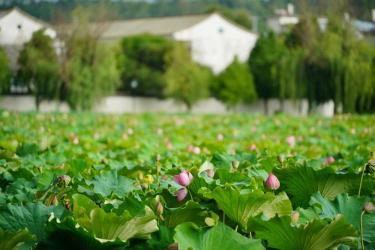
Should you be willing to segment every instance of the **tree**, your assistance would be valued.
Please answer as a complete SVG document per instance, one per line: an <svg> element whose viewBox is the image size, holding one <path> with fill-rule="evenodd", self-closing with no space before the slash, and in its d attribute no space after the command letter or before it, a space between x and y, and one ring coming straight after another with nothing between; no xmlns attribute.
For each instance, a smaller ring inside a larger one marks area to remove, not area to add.
<svg viewBox="0 0 375 250"><path fill-rule="evenodd" d="M101 44L98 41L101 33L105 27L105 23L99 22L97 26L89 26L89 20L92 20L97 12L94 8L90 13L80 7L74 11L74 21L67 33L61 35L65 45L62 57L62 68L61 73L63 81L61 95L61 99L67 101L71 109L76 110L90 110L101 98L114 92L119 84L119 75L114 54L114 49Z"/></svg>
<svg viewBox="0 0 375 250"><path fill-rule="evenodd" d="M10 85L11 71L9 65L8 59L5 53L1 47L0 49L0 94L7 92L9 89Z"/></svg>
<svg viewBox="0 0 375 250"><path fill-rule="evenodd" d="M19 69L17 73L17 78L26 85L29 90L34 94L37 109L38 109L42 100L50 100L56 98L58 94L59 84L59 67L57 57L52 38L45 34L43 29L38 31L33 33L31 40L25 44L19 56L18 61Z"/></svg>
<svg viewBox="0 0 375 250"><path fill-rule="evenodd" d="M193 104L199 100L208 96L209 94L209 84L212 72L208 69L198 65L192 61L190 54L184 44L177 43L169 54L167 54L167 58L168 68L165 74L166 85L165 94L185 104L188 110L191 110Z"/></svg>
<svg viewBox="0 0 375 250"><path fill-rule="evenodd" d="M123 38L121 42L121 51L117 59L121 73L122 86L122 90L132 95L163 97L165 85L165 81L163 75L166 70L166 55L172 48L172 41L163 37L146 34L142 35L139 35ZM132 86L136 80L138 84L138 87Z"/></svg>
<svg viewBox="0 0 375 250"><path fill-rule="evenodd" d="M266 113L268 113L267 106L267 100L271 98L278 98L280 91L278 71L279 67L278 65L280 58L284 56L286 49L282 41L273 33L268 33L270 34L262 35L257 42L255 47L249 59L249 63L251 71L253 75L256 88L258 96L264 99Z"/></svg>
<svg viewBox="0 0 375 250"><path fill-rule="evenodd" d="M230 65L219 75L218 75L211 88L211 91L214 96L228 105L228 107L232 107L241 102L245 103L249 103L255 100L257 96L254 84L252 75L249 69L247 64L240 63L237 58L236 58L231 65Z"/></svg>
<svg viewBox="0 0 375 250"><path fill-rule="evenodd" d="M252 29L252 18L248 11L244 9L230 9L230 8L219 5L214 5L210 7L209 7L207 11L209 13L213 13L215 12L219 13L225 17L233 22L242 26L248 29Z"/></svg>

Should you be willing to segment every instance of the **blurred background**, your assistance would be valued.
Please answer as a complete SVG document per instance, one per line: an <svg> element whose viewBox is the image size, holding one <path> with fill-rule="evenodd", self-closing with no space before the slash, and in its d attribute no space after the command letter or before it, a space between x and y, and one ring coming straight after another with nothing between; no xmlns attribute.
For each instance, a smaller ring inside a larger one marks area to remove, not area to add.
<svg viewBox="0 0 375 250"><path fill-rule="evenodd" d="M272 114L281 112L298 115L305 115L315 113L330 116L339 113L374 113L375 106L375 1L371 0L193 0L115 0L109 1L67 0L2 0L0 6L0 109L19 111L52 111L91 110L99 112L184 112L209 113L250 112Z"/></svg>

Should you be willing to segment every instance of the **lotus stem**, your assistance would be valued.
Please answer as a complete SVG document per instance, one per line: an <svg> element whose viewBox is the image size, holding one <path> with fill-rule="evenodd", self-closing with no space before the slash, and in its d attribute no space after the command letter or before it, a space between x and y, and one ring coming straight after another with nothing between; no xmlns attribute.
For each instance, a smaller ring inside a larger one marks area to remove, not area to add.
<svg viewBox="0 0 375 250"><path fill-rule="evenodd" d="M366 167L364 167L362 171L360 182L358 193L358 197L360 197L361 193L363 178Z"/></svg>
<svg viewBox="0 0 375 250"><path fill-rule="evenodd" d="M249 238L252 238L252 232L250 230L249 234Z"/></svg>
<svg viewBox="0 0 375 250"><path fill-rule="evenodd" d="M194 201L193 197L189 189L188 188L188 192L192 201Z"/></svg>
<svg viewBox="0 0 375 250"><path fill-rule="evenodd" d="M360 226L361 240L361 244L362 250L365 250L363 235L363 216L365 212L365 210L363 210L361 214L360 221Z"/></svg>

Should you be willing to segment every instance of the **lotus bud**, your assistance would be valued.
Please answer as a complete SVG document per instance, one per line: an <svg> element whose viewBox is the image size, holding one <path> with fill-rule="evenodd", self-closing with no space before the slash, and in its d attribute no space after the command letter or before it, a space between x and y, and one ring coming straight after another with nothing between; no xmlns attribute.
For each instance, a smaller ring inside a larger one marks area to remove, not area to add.
<svg viewBox="0 0 375 250"><path fill-rule="evenodd" d="M373 203L371 202L366 202L364 206L364 210L368 213L371 213L375 211L375 207Z"/></svg>
<svg viewBox="0 0 375 250"><path fill-rule="evenodd" d="M220 133L220 134L217 135L217 140L219 141L223 141L224 139L224 135Z"/></svg>
<svg viewBox="0 0 375 250"><path fill-rule="evenodd" d="M194 147L193 149L193 153L196 154L200 154L201 153L201 149L198 147Z"/></svg>
<svg viewBox="0 0 375 250"><path fill-rule="evenodd" d="M162 203L159 201L157 201L156 206L156 211L158 215L162 215L163 213L164 208L163 207Z"/></svg>
<svg viewBox="0 0 375 250"><path fill-rule="evenodd" d="M248 149L251 151L256 151L257 148L255 144L250 144L252 145L249 145Z"/></svg>
<svg viewBox="0 0 375 250"><path fill-rule="evenodd" d="M286 140L287 144L291 147L294 147L296 142L296 140L294 136L288 136Z"/></svg>
<svg viewBox="0 0 375 250"><path fill-rule="evenodd" d="M326 158L324 162L325 165L329 165L334 163L335 162L335 158L332 156L330 156Z"/></svg>
<svg viewBox="0 0 375 250"><path fill-rule="evenodd" d="M277 177L272 173L270 173L266 181L266 185L269 189L273 190L277 190L280 186L280 183Z"/></svg>
<svg viewBox="0 0 375 250"><path fill-rule="evenodd" d="M296 224L298 222L300 215L301 214L297 211L293 211L291 215L291 220L292 224Z"/></svg>
<svg viewBox="0 0 375 250"><path fill-rule="evenodd" d="M187 186L192 182L193 178L192 174L189 172L185 170L184 170L179 174L174 176L174 178L175 182L182 186Z"/></svg>
<svg viewBox="0 0 375 250"><path fill-rule="evenodd" d="M183 201L186 197L188 193L187 187L186 189L185 187L180 189L176 192L176 197L178 202L179 202Z"/></svg>
<svg viewBox="0 0 375 250"><path fill-rule="evenodd" d="M213 178L215 174L215 173L214 169L207 169L206 172L208 177Z"/></svg>

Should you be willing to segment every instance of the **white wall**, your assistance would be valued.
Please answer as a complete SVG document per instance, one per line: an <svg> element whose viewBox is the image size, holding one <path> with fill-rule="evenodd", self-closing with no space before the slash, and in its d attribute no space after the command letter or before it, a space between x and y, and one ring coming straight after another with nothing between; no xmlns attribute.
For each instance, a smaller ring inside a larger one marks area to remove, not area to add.
<svg viewBox="0 0 375 250"><path fill-rule="evenodd" d="M0 19L0 45L10 45L14 46L21 45L30 40L34 32L45 27L41 23L34 20L34 19L27 16L23 14L16 9L14 9L7 15ZM56 38L56 33L52 28L47 28L45 32L48 35L52 38Z"/></svg>
<svg viewBox="0 0 375 250"><path fill-rule="evenodd" d="M215 74L219 73L227 67L233 60L237 56L241 62L245 62L248 58L257 40L257 35L241 28L231 23L217 14L213 14L203 21L191 27L173 34L173 37L178 41L186 41L190 43L193 60L212 69Z"/></svg>
<svg viewBox="0 0 375 250"><path fill-rule="evenodd" d="M168 113L181 112L185 112L187 107L170 99L161 100L156 98L133 97L123 96L111 96L104 99L96 105L94 111L106 113L130 113L153 112L164 112ZM193 106L192 113L215 113L220 114L232 112L257 113L265 113L264 101L257 101L249 105L239 105L229 111L223 103L213 98L210 98L199 102ZM4 109L14 111L36 111L34 96L2 96L0 99L0 109ZM300 101L284 101L284 112L293 115L307 115L308 111L308 104L306 100ZM47 102L45 101L41 103L40 110L44 112L57 111L66 112L70 110L66 104L67 103ZM325 116L333 116L333 107L330 102L326 105L321 105L316 109L316 113ZM281 110L280 100L272 99L267 102L268 113L271 114Z"/></svg>

